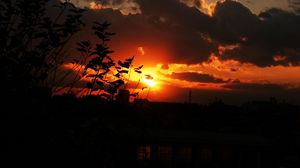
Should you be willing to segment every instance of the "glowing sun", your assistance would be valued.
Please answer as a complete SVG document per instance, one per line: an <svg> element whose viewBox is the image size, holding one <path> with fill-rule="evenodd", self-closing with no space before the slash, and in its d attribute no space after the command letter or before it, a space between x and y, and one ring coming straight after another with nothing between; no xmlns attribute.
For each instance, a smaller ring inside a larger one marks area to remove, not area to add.
<svg viewBox="0 0 300 168"><path fill-rule="evenodd" d="M156 84L157 83L153 80L145 79L144 82L150 87L154 87Z"/></svg>
<svg viewBox="0 0 300 168"><path fill-rule="evenodd" d="M153 75L145 75L144 80L143 78L143 82L149 86L151 88L155 86L156 84L156 83L153 77L151 76Z"/></svg>

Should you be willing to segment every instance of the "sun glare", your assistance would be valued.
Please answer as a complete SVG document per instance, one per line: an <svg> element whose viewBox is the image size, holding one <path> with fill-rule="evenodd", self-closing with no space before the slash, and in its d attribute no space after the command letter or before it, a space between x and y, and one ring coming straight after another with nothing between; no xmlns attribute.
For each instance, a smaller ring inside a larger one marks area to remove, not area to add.
<svg viewBox="0 0 300 168"><path fill-rule="evenodd" d="M152 88L153 87L157 84L156 83L154 80L145 79L144 81L148 86Z"/></svg>
<svg viewBox="0 0 300 168"><path fill-rule="evenodd" d="M145 83L147 86L148 84L148 87L152 88L157 84L155 80L153 79L155 79L153 75L153 73L148 73L146 74L145 74L142 80L144 84Z"/></svg>

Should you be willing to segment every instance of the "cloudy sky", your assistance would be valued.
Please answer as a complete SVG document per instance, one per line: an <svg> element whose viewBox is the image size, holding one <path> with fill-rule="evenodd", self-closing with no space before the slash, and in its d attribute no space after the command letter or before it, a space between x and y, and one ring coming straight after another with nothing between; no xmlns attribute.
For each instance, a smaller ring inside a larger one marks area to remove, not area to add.
<svg viewBox="0 0 300 168"><path fill-rule="evenodd" d="M86 0L71 0L76 6L88 9L83 19L87 24L86 28L72 40L77 41L88 38L93 39L92 35L89 31L89 24L93 21L107 21L112 23L111 30L116 33L109 45L115 52L112 57L117 60L126 58L134 55L136 59L134 65L144 65L143 72L154 77L155 84L149 92L148 99L155 101L169 101L182 102L187 101L189 89L192 91L192 101L199 103L208 103L217 97L223 99L226 103L237 104L251 100L266 100L270 97L275 97L299 104L300 84L300 0L224 0L220 1L216 0L104 0L100 1ZM148 91L142 91L141 97L146 96Z"/></svg>

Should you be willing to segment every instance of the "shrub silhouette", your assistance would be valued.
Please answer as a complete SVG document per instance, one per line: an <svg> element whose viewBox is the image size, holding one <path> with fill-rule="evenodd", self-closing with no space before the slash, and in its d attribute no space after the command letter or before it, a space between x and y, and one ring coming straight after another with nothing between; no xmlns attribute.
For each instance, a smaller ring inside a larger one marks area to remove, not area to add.
<svg viewBox="0 0 300 168"><path fill-rule="evenodd" d="M93 122L94 126L88 126L88 129L81 130L80 124L86 120L90 121L98 115L99 110L106 111L110 111L110 106L102 108L110 104L105 101L101 105L98 111L91 107L82 105L84 108L77 108L76 104L78 99L71 95L66 95L58 99L54 97L50 99L52 88L57 86L57 76L59 67L68 61L65 53L66 45L76 33L82 29L85 24L80 20L85 10L77 8L67 1L54 6L53 7L59 11L56 16L47 16L46 12L47 0L33 1L20 0L16 1L0 1L0 48L1 92L1 100L4 101L3 111L7 113L8 132L8 136L13 145L9 152L12 157L20 163L34 166L32 164L49 163L52 158L63 158L66 156L73 158L80 158L78 161L72 160L74 165L83 158L75 155L84 153L86 142L80 139L84 137L95 138L97 141L97 147L106 147L97 140L103 138L89 135L90 128L94 128L93 133L100 133L97 125L101 125L101 121ZM84 74L81 76L90 80L87 85L91 93L95 91L102 90L110 97L117 93L118 89L125 85L129 80L126 76L132 68L132 64L134 57L115 63L109 55L112 52L107 45L109 38L114 34L106 31L110 25L106 22L101 23L95 22L93 29L100 42L93 45L87 40L78 43L78 51L82 54L86 55L83 60L72 60L76 63L80 63L79 67L84 66ZM80 78L76 78L67 86L70 91ZM110 148L107 147L107 151L100 150L104 156L109 155ZM87 149L94 152L99 152L94 146ZM79 130L75 137L70 133L75 130ZM114 73L114 78L108 78L108 73ZM72 154L73 149L79 149L79 152ZM84 104L89 102L95 103L89 99ZM92 111L95 116L89 116ZM77 145L75 148L70 141ZM7 104L5 99L9 99ZM85 159L90 159L87 155ZM108 143L111 137L108 137ZM107 129L103 128L102 132Z"/></svg>
<svg viewBox="0 0 300 168"><path fill-rule="evenodd" d="M17 0L19 1L0 1L0 12L0 34L1 38L0 45L0 56L2 79L5 81L1 83L5 89L4 94L9 96L32 95L32 92L36 92L42 88L49 88L51 85L50 80L47 79L51 73L55 74L59 66L64 63L64 49L66 44L76 32L80 31L84 23L80 20L85 9L79 9L67 1L55 6L60 12L53 18L52 18L46 14L46 6L47 0L33 1Z"/></svg>
<svg viewBox="0 0 300 168"><path fill-rule="evenodd" d="M95 22L93 27L94 33L100 41L93 44L88 40L77 42L78 50L82 56L74 58L67 57L66 52L67 48L66 45L75 34L85 26L81 19L84 13L85 9L81 9L66 1L53 6L58 12L55 17L46 15L46 8L48 0L42 0L37 2L21 0L19 1L0 1L0 34L1 38L0 45L0 69L2 73L2 78L4 82L1 82L2 87L6 88L3 92L4 97L13 97L22 95L27 97L40 96L42 93L49 97L52 93L62 89L67 93L72 93L73 88L77 82L84 78L90 81L85 85L89 90L89 96L97 90L103 96L110 99L117 93L118 89L122 87L126 88L126 84L130 80L125 77L130 76L130 72L132 68L133 57L117 63L108 55L114 52L108 47L107 43L114 34L107 31L110 25L106 22L101 23ZM72 71L76 73L76 77L71 77L70 72L67 72L63 75L59 74L59 68L65 63L69 63L71 58L74 64ZM70 81L65 85L61 85L66 79ZM141 73L141 67L134 71ZM114 77L108 77L109 75Z"/></svg>
<svg viewBox="0 0 300 168"><path fill-rule="evenodd" d="M107 31L110 25L109 23L105 22L101 23L97 22L94 22L94 26L91 28L94 30L94 34L99 38L99 42L94 44L87 40L77 43L78 47L77 50L88 60L86 64L83 71L82 78L88 79L86 86L89 90L89 95L96 91L99 95L107 99L113 100L119 89L123 87L125 89L130 80L130 74L132 70L137 73L141 74L142 72L141 70L143 66L140 66L136 68L133 68L133 63L134 57L128 58L123 61L118 60L117 64L109 55L115 51L111 50L107 43L111 40L111 36L116 34Z"/></svg>

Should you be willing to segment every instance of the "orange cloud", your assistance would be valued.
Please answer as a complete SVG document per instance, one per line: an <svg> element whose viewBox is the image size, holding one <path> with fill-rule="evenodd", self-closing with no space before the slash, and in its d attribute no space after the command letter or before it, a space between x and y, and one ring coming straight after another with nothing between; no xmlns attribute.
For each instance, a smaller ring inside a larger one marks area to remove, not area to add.
<svg viewBox="0 0 300 168"><path fill-rule="evenodd" d="M274 89L279 88L284 92L283 88L289 89L298 88L300 85L300 66L296 67L288 66L290 67L281 66L259 67L252 64L241 63L241 62L234 60L223 60L212 54L209 59L203 63L193 64L168 64L168 68L165 68L166 64L158 64L154 66L143 66L141 75L132 71L130 75L125 78L129 80L126 88L129 89L131 94L137 93L138 98L147 98L150 100L156 100L177 101L182 99L178 96L182 94L187 94L188 89L196 90L201 94L230 93L237 96L249 90L249 94L263 94L266 89L271 93ZM87 89L75 87L73 90L78 96L82 96L88 93ZM65 64L64 68L68 70L72 70L74 64ZM88 82L84 78L80 80L82 84ZM152 80L150 80L145 76L150 75ZM61 94L63 90L58 89ZM100 94L100 91L93 94ZM213 98L215 96L209 95Z"/></svg>
<svg viewBox="0 0 300 168"><path fill-rule="evenodd" d="M231 50L233 50L240 47L240 45L239 44L236 44L232 45L221 45L218 47L218 51L220 55L223 55L226 51Z"/></svg>
<svg viewBox="0 0 300 168"><path fill-rule="evenodd" d="M191 65L180 64L178 65L169 65L169 69L172 71L192 71L205 73L214 75L217 77L231 79L239 79L245 82L254 82L267 81L271 83L282 84L286 83L295 84L300 84L300 66L290 66L286 67L281 65L275 66L263 67L259 67L253 64L247 63L242 63L238 61L234 60L221 60L217 56L211 55L208 61L202 63Z"/></svg>
<svg viewBox="0 0 300 168"><path fill-rule="evenodd" d="M213 3L213 2L208 3L206 0L200 0L201 8L201 9L205 12L210 16L212 16L215 10L216 4L218 2Z"/></svg>
<svg viewBox="0 0 300 168"><path fill-rule="evenodd" d="M279 55L275 55L273 58L273 60L277 62L284 61L288 58L285 56Z"/></svg>
<svg viewBox="0 0 300 168"><path fill-rule="evenodd" d="M97 10L102 9L103 6L100 4L95 3L97 2L91 2L89 5L90 9L92 9Z"/></svg>
<svg viewBox="0 0 300 168"><path fill-rule="evenodd" d="M216 3L219 1L217 0L214 2L209 2L206 0L181 0L179 1L185 4L189 7L196 7L196 8L210 16L212 16L214 12L216 5Z"/></svg>
<svg viewBox="0 0 300 168"><path fill-rule="evenodd" d="M80 0L82 1L73 0L71 0L69 1L78 7L83 8L89 8L95 10L107 9L111 9L120 11L123 15L136 14L141 14L141 12L139 4L133 1L126 0L118 1L108 0L104 2L98 1Z"/></svg>
<svg viewBox="0 0 300 168"><path fill-rule="evenodd" d="M141 54L143 57L145 55L145 51L143 47L138 47L138 51L140 55Z"/></svg>
<svg viewBox="0 0 300 168"><path fill-rule="evenodd" d="M193 64L168 64L168 68L163 68L167 65L163 64L158 64L155 66L146 68L147 70L152 72L156 74L156 80L159 81L161 86L170 85L183 88L222 89L223 83L222 82L216 83L211 82L211 83L196 82L184 80L184 76L180 77L182 79L176 79L172 78L172 73L189 74L195 74L210 75L217 79L225 81L229 83L236 81L239 81L245 83L270 83L282 85L286 85L287 84L291 86L300 84L300 66L288 66L288 67L279 65L277 66L263 67L259 67L253 64L247 63L242 63L236 60L222 60L218 57L212 54L209 59L203 63Z"/></svg>

